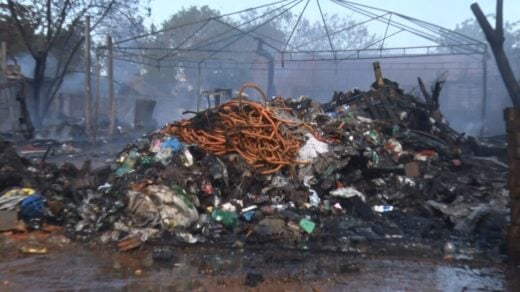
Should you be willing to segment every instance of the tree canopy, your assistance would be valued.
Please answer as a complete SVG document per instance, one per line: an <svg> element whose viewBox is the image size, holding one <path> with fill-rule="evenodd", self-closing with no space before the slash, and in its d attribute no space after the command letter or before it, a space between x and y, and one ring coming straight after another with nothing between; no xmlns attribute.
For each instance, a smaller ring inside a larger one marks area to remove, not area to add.
<svg viewBox="0 0 520 292"><path fill-rule="evenodd" d="M211 68L203 71L204 88L235 88L250 80L253 73L249 64L265 65L273 62L273 56L288 48L299 51L314 50L358 49L369 46L375 39L363 24L346 31L355 22L348 17L326 14L319 20L300 19L289 11L267 20L258 10L251 10L238 16L222 16L220 12L207 6L186 8L174 14L157 28L147 29L143 24L150 11L141 14L148 1L82 0L77 1L67 0L7 0L6 4L0 4L0 27L2 39L8 40L9 51L14 59L24 53L29 54L35 63L33 75L33 96L29 101L31 113L36 125L40 125L63 82L65 76L71 72L81 70L82 59L84 20L88 14L91 19L91 29L94 41L98 43L91 46L103 45L105 35L110 34L117 40L132 40L116 44L115 49L120 59L115 60L119 77L119 71L138 72L140 77L153 86L161 86L168 95L180 88L192 91L199 77L198 64L211 63ZM128 63L127 54L134 54L147 61L145 65ZM125 51L124 46L139 48L132 52ZM57 65L49 66L49 60L55 58ZM140 35L149 35L145 38L131 38ZM241 66L230 67L230 62Z"/></svg>
<svg viewBox="0 0 520 292"><path fill-rule="evenodd" d="M8 48L13 58L24 52L30 54L35 64L32 77L33 95L29 101L31 114L37 126L41 126L44 118L66 75L77 68L81 63L81 52L83 40L84 20L87 15L91 17L91 31L104 27L117 20L111 20L110 16L121 13L132 16L137 7L141 5L139 0L122 1L108 0L31 0L21 1L7 0L7 3L0 5L0 24L2 31L8 31L9 35L4 36L10 40ZM48 62L52 58L56 59L56 64L51 71Z"/></svg>
<svg viewBox="0 0 520 292"><path fill-rule="evenodd" d="M504 34L505 40L504 45L504 49L509 58L513 70L518 76L520 73L520 21L512 23L505 23L504 28ZM483 42L487 44L486 38L481 27L475 18L469 18L458 24L453 31L457 32ZM449 38L441 37L441 42L444 44L450 44ZM493 15L489 15L490 19L495 17Z"/></svg>

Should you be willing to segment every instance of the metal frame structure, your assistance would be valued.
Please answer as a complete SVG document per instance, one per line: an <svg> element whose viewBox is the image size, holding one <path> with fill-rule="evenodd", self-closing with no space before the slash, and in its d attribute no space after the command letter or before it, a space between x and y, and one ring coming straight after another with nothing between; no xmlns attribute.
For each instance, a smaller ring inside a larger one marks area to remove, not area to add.
<svg viewBox="0 0 520 292"><path fill-rule="evenodd" d="M482 119L486 116L487 66L487 45L480 41L431 23L395 12L344 0L280 0L275 2L217 16L176 25L127 39L114 41L114 60L130 62L158 68L196 68L200 74L203 69L226 68L266 68L268 61L245 61L244 55L254 56L256 52L253 48L239 49L233 46L239 41L247 38L253 42L261 41L265 48L273 52L274 61L283 67L286 62L332 61L336 62L365 59L400 58L455 55L473 56L482 63L483 72L482 81ZM355 29L373 23L384 25L384 34L373 42L357 48L338 46L333 40ZM294 37L312 3L318 8L323 35L302 43ZM174 34L178 31L187 28L192 32L173 47L151 47L135 45L136 41L167 32ZM363 19L346 27L334 30L327 21L326 14L322 7L322 1L330 1L338 8L334 13L349 14ZM284 40L277 39L260 31L262 27L289 14L297 17L290 30L288 37ZM405 33L409 34L430 44L405 47L394 47L388 42ZM222 27L221 31L202 40L195 38L203 31L217 25ZM323 50L304 49L314 42L326 43L328 48ZM254 10L253 17L246 18L239 17Z"/></svg>
<svg viewBox="0 0 520 292"><path fill-rule="evenodd" d="M331 31L320 4L323 0L315 0L320 13L324 34L304 44L297 44L292 38L310 4L314 0L283 0L276 2L218 16L210 18L177 25L127 39L114 41L114 51L117 58L156 67L169 67L176 63L189 61L198 63L226 61L244 63L234 57L243 54L251 53L251 51L242 51L229 49L234 44L245 37L254 40L262 39L263 43L277 54L277 61L283 62L300 61L340 60L376 58L416 57L438 55L486 55L488 46L482 42L434 24L398 13L365 5L343 0L325 0L337 4L339 8L358 16L367 18L348 27L335 31ZM386 25L386 30L382 37L362 48L335 47L332 40L337 35L348 32L362 25L366 25L372 22L379 22ZM173 32L188 27L197 28L175 47L155 47L123 46L133 41L169 31ZM257 30L270 22L302 7L288 37L285 41L278 40L268 35L263 34ZM431 42L431 45L403 47L394 47L388 46L388 40L405 32ZM222 32L195 43L190 42L194 36L208 27L217 24L227 27ZM260 15L246 21L230 22L229 18L239 16L250 11L262 11ZM328 42L329 50L305 50L300 48L313 42ZM142 52L157 52L156 57ZM396 32L388 33L390 28L396 29ZM441 39L441 33L444 37L444 43Z"/></svg>

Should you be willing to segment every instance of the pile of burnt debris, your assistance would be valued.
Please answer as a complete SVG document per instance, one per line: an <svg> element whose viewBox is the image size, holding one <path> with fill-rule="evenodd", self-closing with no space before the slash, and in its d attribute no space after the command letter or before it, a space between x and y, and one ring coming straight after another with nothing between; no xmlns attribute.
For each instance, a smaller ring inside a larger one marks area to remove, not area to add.
<svg viewBox="0 0 520 292"><path fill-rule="evenodd" d="M93 156L107 156L113 147L119 149L130 141L134 140L147 131L143 129L135 127L124 123L118 123L112 135L99 131L96 136L90 135L86 132L84 123L80 120L72 121L60 121L47 125L33 131L31 136L23 135L23 131L0 132L0 140L9 141L20 156L36 161L46 161L82 158L87 158ZM92 155L94 148L98 155ZM101 121L99 127L105 126Z"/></svg>
<svg viewBox="0 0 520 292"><path fill-rule="evenodd" d="M507 165L495 158L479 156L479 142L452 129L444 119L434 99L423 100L403 92L396 83L386 81L368 91L336 92L330 102L322 104L305 97L297 99L267 98L260 102L239 98L232 99L217 107L196 114L190 119L175 122L138 139L124 148L117 156L116 167L91 168L88 161L80 170L68 162L59 167L52 164L35 164L17 156L14 149L3 142L0 157L0 213L19 216L28 228L39 229L44 222L62 225L67 235L76 240L117 243L120 250L130 250L148 241L166 244L215 244L241 247L264 244L307 249L355 250L358 243L375 242L470 242L478 249L503 248L509 201L506 187ZM11 228L5 222L2 231Z"/></svg>

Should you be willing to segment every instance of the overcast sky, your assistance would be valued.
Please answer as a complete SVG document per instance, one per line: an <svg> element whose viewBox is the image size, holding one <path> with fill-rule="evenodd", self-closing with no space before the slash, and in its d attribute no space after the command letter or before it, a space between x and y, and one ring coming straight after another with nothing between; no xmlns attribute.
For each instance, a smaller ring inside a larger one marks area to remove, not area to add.
<svg viewBox="0 0 520 292"><path fill-rule="evenodd" d="M458 23L473 16L469 6L474 2L478 2L485 14L491 13L495 13L496 0L388 0L358 0L350 2L360 3L396 12L433 23L451 29ZM151 6L153 22L157 25L179 10L189 7L193 5L199 6L206 5L219 10L223 13L232 12L264 4L276 2L276 0L152 0ZM514 22L520 20L520 0L504 0L504 17L506 21ZM333 13L339 13L343 10L337 5L328 0L320 0L321 6L324 12ZM317 9L313 9L305 14L310 18L319 16Z"/></svg>

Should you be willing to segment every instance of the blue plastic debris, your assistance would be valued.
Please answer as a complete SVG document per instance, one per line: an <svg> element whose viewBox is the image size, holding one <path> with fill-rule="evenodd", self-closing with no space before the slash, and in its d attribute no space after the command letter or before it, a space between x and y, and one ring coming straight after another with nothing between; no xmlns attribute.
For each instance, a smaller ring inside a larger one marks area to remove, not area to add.
<svg viewBox="0 0 520 292"><path fill-rule="evenodd" d="M20 214L22 218L26 219L39 218L43 216L44 212L44 207L45 199L40 195L37 194L29 196L20 202Z"/></svg>
<svg viewBox="0 0 520 292"><path fill-rule="evenodd" d="M168 148L172 149L173 152L178 152L182 150L183 148L183 146L179 139L176 137L169 137L163 141L160 147L163 149Z"/></svg>
<svg viewBox="0 0 520 292"><path fill-rule="evenodd" d="M254 216L256 212L255 210L251 210L251 211L244 212L241 214L245 221L250 222Z"/></svg>

